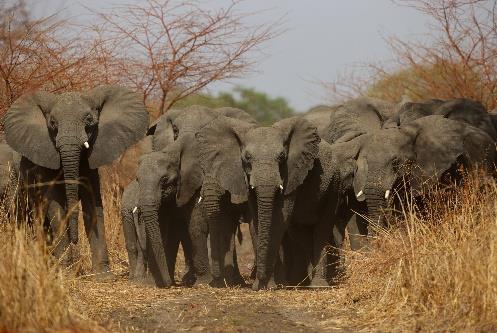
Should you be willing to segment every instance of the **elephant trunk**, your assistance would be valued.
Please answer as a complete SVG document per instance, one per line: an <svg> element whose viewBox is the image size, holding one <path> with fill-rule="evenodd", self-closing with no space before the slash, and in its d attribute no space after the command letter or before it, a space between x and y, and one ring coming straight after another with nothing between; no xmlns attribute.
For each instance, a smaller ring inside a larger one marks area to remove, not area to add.
<svg viewBox="0 0 497 333"><path fill-rule="evenodd" d="M278 249L278 244L273 244L272 241L272 221L276 188L270 185L256 187L257 204L258 224L257 249L257 278L259 281L259 287L264 287L272 276L274 265L275 253Z"/></svg>
<svg viewBox="0 0 497 333"><path fill-rule="evenodd" d="M140 200L140 223L145 223L146 239L146 244L148 256L148 265L155 281L156 286L162 288L172 286L172 279L167 264L165 249L164 245L165 243L162 238L158 217L159 203L152 203Z"/></svg>
<svg viewBox="0 0 497 333"><path fill-rule="evenodd" d="M77 206L79 199L78 189L79 185L79 171L81 150L81 146L76 144L67 144L60 147L61 160L64 174L65 187L68 213L68 231L70 242L77 245L78 239L78 208Z"/></svg>
<svg viewBox="0 0 497 333"><path fill-rule="evenodd" d="M202 193L204 202L203 205L205 214L208 222L211 251L211 272L214 280L222 279L224 272L223 238L222 221L224 221L223 215L224 213L221 207L221 198L224 192L219 189L215 183L209 183L209 179L206 179Z"/></svg>
<svg viewBox="0 0 497 333"><path fill-rule="evenodd" d="M385 192L377 188L366 188L365 190L367 201L368 214L370 219L374 223L380 225L378 226L383 226L384 222L383 213L383 209L386 208L387 201L385 198Z"/></svg>

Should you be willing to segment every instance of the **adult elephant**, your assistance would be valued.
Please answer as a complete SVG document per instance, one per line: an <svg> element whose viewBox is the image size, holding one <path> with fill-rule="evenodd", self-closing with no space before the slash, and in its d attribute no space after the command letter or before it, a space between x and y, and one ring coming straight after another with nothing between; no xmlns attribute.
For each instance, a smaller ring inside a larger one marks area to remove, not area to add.
<svg viewBox="0 0 497 333"><path fill-rule="evenodd" d="M484 106L480 102L464 98L458 98L460 99L440 100L436 99L419 102L411 102L403 104L399 110L391 119L396 126L409 123L417 119L431 115L439 115L449 119L460 121L471 125L484 131L495 140L497 140L497 129L494 124L492 113L488 113Z"/></svg>
<svg viewBox="0 0 497 333"><path fill-rule="evenodd" d="M313 279L313 283L327 283L322 260L323 254L330 243L331 231L331 212L334 199L328 195L332 180L328 155L323 155L320 160L320 153L325 153L325 147L320 148L320 140L316 128L308 121L300 117L294 117L280 121L269 127L261 127L221 117L198 132L196 136L199 142L201 161L206 177L202 191L205 209L211 223L211 250L213 266L212 271L215 278L222 279L225 267L224 261L229 245L232 230L224 224L220 223L223 219L221 206L226 204L248 202L252 210L257 237L257 247L256 251L257 271L253 289L257 290L285 283L288 277L287 269L292 263L285 263L285 256L280 253L281 246L290 241L292 235L299 235L295 231L301 227L306 230L310 241L312 262L313 266L319 274ZM298 240L292 243L303 244Z"/></svg>
<svg viewBox="0 0 497 333"><path fill-rule="evenodd" d="M483 169L492 171L495 154L493 139L484 131L462 122L445 118L441 116L427 116L398 127L379 130L368 134L357 137L345 143L355 159L356 169L353 178L353 189L357 201L366 203L367 213L372 221L378 221L383 210L392 202L393 194L399 184L403 184L405 180L409 185L411 190L415 195L423 193L423 189L446 179L460 178L458 171L461 167L468 170L478 166Z"/></svg>
<svg viewBox="0 0 497 333"><path fill-rule="evenodd" d="M201 213L202 200L199 193L204 181L204 177L200 166L197 143L194 135L198 130L217 117L224 116L253 123L255 122L245 111L234 108L225 108L213 109L197 106L193 106L186 109L169 111L156 125L153 136L153 152L142 157L137 177L139 189L138 207L141 220L145 227L148 248L146 261L158 287L167 287L173 283L174 262L176 257L178 242L183 241L187 263L192 268L183 279L187 284L212 282L210 271L207 245L208 225ZM234 268L232 276L225 282L231 285L243 283L236 261L234 242L229 256ZM237 217L237 222L243 211L243 207L225 207L227 213ZM185 245L190 248L185 250Z"/></svg>
<svg viewBox="0 0 497 333"><path fill-rule="evenodd" d="M126 149L144 136L148 125L148 114L140 96L126 88L115 86L100 86L86 93L70 92L57 95L41 91L19 98L9 109L5 117L5 130L7 143L16 151L23 156L20 163L21 176L28 185L30 196L34 196L30 201L35 203L42 216L48 215L48 220L53 221L51 229L62 234L53 252L59 257L67 251L65 263L73 262L78 240L78 203L81 199L85 229L91 246L93 271L110 275L103 219L103 207L100 189L99 167L112 162ZM44 202L48 204L41 208Z"/></svg>

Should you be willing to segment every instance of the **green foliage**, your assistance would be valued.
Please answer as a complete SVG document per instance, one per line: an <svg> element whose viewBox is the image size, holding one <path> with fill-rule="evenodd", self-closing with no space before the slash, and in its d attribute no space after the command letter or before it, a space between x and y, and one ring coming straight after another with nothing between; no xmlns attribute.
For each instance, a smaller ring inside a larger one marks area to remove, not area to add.
<svg viewBox="0 0 497 333"><path fill-rule="evenodd" d="M237 87L231 92L222 92L215 96L204 94L197 94L191 95L177 102L174 106L176 108L184 108L193 105L201 105L213 108L222 107L234 107L242 109L250 114L262 125L269 125L284 118L292 116L295 112L289 105L286 99L279 97L272 98L265 93L257 91L253 88Z"/></svg>

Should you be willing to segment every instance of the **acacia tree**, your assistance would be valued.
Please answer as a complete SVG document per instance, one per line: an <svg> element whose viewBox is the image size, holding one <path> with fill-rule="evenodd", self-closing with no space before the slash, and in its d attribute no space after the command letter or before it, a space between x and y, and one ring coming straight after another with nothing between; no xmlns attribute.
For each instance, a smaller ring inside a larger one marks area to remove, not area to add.
<svg viewBox="0 0 497 333"><path fill-rule="evenodd" d="M21 0L9 5L0 5L0 115L4 114L8 108L20 95L36 89L42 89L54 92L58 92L88 88L94 85L111 82L102 69L101 58L108 58L108 52L103 53L98 40L93 38L83 38L84 34L66 21L58 18L56 14L37 19L31 18L25 1Z"/></svg>
<svg viewBox="0 0 497 333"><path fill-rule="evenodd" d="M158 101L157 109L159 114L163 113L179 100L202 89L211 82L238 77L248 71L254 60L248 54L256 50L260 44L272 38L278 33L276 24L249 25L246 23L247 13L241 13L235 10L240 1L234 1L227 7L215 10L205 9L199 1L147 0L144 4L115 7L105 13L97 13L101 20L94 28L100 35L113 59L120 59L112 65L117 67L116 72L120 73L122 80L143 93L144 102Z"/></svg>
<svg viewBox="0 0 497 333"><path fill-rule="evenodd" d="M429 34L423 41L403 40L397 37L392 37L387 40L395 53L394 67L383 64L368 64L369 74L361 79L347 80L327 85L328 88L332 88L335 96L346 97L359 94L368 94L398 102L404 94L414 100L429 98L447 98L466 97L481 101L489 109L497 107L497 39L496 0L396 0L397 3L411 7L427 15L430 19Z"/></svg>

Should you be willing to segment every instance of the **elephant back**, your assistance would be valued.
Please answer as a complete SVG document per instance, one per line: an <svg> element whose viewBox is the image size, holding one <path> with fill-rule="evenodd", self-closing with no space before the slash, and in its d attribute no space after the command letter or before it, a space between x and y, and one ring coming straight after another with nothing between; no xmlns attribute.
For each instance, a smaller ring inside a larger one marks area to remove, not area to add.
<svg viewBox="0 0 497 333"><path fill-rule="evenodd" d="M394 118L398 126L407 124L421 118L433 115L438 115L453 120L465 123L482 130L492 137L494 140L497 139L497 133L496 122L493 115L487 112L484 106L479 102L470 99L460 98L461 99L440 100L436 99L419 102L412 102L404 104Z"/></svg>
<svg viewBox="0 0 497 333"><path fill-rule="evenodd" d="M312 123L317 129L320 136L323 137L326 132L325 131L328 126L330 119L331 114L341 107L342 105L337 105L330 106L324 105L319 105L312 108L303 114L302 117Z"/></svg>
<svg viewBox="0 0 497 333"><path fill-rule="evenodd" d="M330 143L341 142L347 141L355 137L372 132L381 128L383 124L388 118L395 108L395 104L371 98L364 97L348 101L336 108L335 111L330 113L330 118L329 123L323 134L323 138Z"/></svg>

